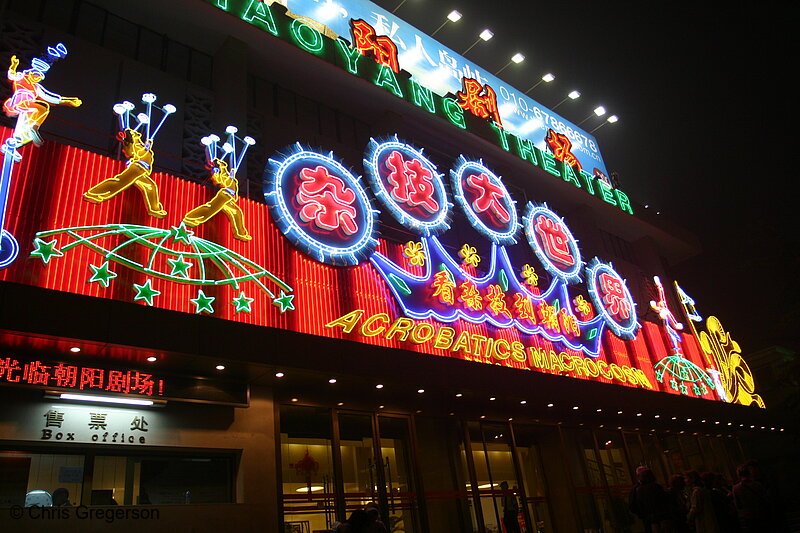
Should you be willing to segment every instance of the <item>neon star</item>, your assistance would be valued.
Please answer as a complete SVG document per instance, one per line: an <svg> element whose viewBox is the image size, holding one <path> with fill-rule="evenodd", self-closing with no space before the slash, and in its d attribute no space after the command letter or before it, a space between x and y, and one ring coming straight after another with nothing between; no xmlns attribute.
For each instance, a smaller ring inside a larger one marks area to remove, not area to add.
<svg viewBox="0 0 800 533"><path fill-rule="evenodd" d="M203 290L199 290L196 298L190 300L195 306L195 313L207 312L210 314L214 314L214 310L212 304L216 298L204 294Z"/></svg>
<svg viewBox="0 0 800 533"><path fill-rule="evenodd" d="M237 313L242 312L251 313L251 305L254 300L253 298L247 298L243 291L239 295L239 296L233 299L232 303L235 307L235 312Z"/></svg>
<svg viewBox="0 0 800 533"><path fill-rule="evenodd" d="M59 257L64 255L56 246L57 238L47 242L35 237L34 242L35 249L30 253L31 257L38 257L42 260L44 264L48 264L53 257Z"/></svg>
<svg viewBox="0 0 800 533"><path fill-rule="evenodd" d="M102 265L98 266L90 264L89 266L93 273L88 281L89 283L98 282L104 287L108 287L111 279L116 278L117 274L109 269L109 264L106 260Z"/></svg>
<svg viewBox="0 0 800 533"><path fill-rule="evenodd" d="M287 294L282 290L279 298L275 298L273 301L273 304L279 307L281 314L288 310L296 310L293 301L295 295L291 294Z"/></svg>
<svg viewBox="0 0 800 533"><path fill-rule="evenodd" d="M141 285L137 284L133 284L133 287L136 289L137 293L134 297L134 301L143 301L149 306L153 306L153 298L161 294L161 292L153 288L151 279L147 279L145 283Z"/></svg>
<svg viewBox="0 0 800 533"><path fill-rule="evenodd" d="M681 394L686 395L688 394L688 390L685 383L681 382L680 387Z"/></svg>
<svg viewBox="0 0 800 533"><path fill-rule="evenodd" d="M183 255L179 254L177 258L171 259L167 259L167 263L172 267L171 275L175 275L179 276L188 277L188 269L192 266L192 262L185 261Z"/></svg>
<svg viewBox="0 0 800 533"><path fill-rule="evenodd" d="M192 231L187 229L183 221L179 226L175 227L171 227L174 233L173 238L175 242L183 242L188 245L191 244L192 237L195 233Z"/></svg>
<svg viewBox="0 0 800 533"><path fill-rule="evenodd" d="M670 380L670 385L673 390L678 390L678 384L677 380L673 378L673 379Z"/></svg>

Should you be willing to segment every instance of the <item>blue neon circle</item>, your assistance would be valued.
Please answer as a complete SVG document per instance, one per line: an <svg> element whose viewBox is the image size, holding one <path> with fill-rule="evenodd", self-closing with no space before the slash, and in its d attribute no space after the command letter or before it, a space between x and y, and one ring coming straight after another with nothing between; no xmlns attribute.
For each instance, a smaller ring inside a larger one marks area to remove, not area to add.
<svg viewBox="0 0 800 533"><path fill-rule="evenodd" d="M554 276L568 283L580 282L580 272L583 265L579 248L576 240L563 220L545 204L540 206L529 202L526 208L526 213L523 219L523 223L527 240L529 244L546 270ZM570 265L553 259L546 253L539 240L539 236L534 227L535 220L541 216L545 216L563 228L566 237L570 252L575 260L574 264Z"/></svg>
<svg viewBox="0 0 800 533"><path fill-rule="evenodd" d="M364 163L365 170L374 194L400 224L420 235L429 236L443 233L450 228L449 219L451 204L448 197L442 174L437 171L437 167L423 155L422 151L402 142L396 136L389 140L381 142L372 139L365 154ZM395 150L408 159L417 159L431 174L431 181L434 187L434 198L438 205L438 210L432 213L421 207L408 204L397 200L392 195L387 182L388 170L386 163L387 159Z"/></svg>
<svg viewBox="0 0 800 533"><path fill-rule="evenodd" d="M515 204L500 178L479 161L473 161L466 159L462 154L456 163L456 168L450 171L452 188L456 200L466 215L469 222L474 228L492 241L499 244L516 244L516 235L519 229L519 222ZM475 211L472 206L464 187L464 183L468 177L476 174L485 174L493 184L499 186L503 193L502 203L509 214L510 222L495 224L492 217ZM493 227L487 223L487 219L491 220Z"/></svg>
<svg viewBox="0 0 800 533"><path fill-rule="evenodd" d="M281 231L297 248L318 261L336 266L355 265L372 253L377 245L375 237L377 221L377 213L373 208L360 179L354 175L330 154L326 155L304 149L299 144L292 153L280 160L270 159L268 168L265 169L264 194L272 216ZM303 168L315 168L319 166L325 167L328 173L341 179L347 187L355 192L355 203L357 232L352 235L346 235L342 231L324 230L314 227L312 223L304 221L299 217L300 209L295 199L299 188L298 177Z"/></svg>
<svg viewBox="0 0 800 533"><path fill-rule="evenodd" d="M18 256L19 252L19 244L11 233L3 229L0 235L0 269L5 268L14 262Z"/></svg>
<svg viewBox="0 0 800 533"><path fill-rule="evenodd" d="M590 296L595 307L611 330L621 339L634 339L639 326L636 316L636 305L629 290L628 289L624 279L615 270L610 264L604 263L595 258L587 268L587 284ZM608 310L599 291L599 276L603 273L607 273L620 280L624 293L625 299L630 306L630 317L622 322L618 321Z"/></svg>

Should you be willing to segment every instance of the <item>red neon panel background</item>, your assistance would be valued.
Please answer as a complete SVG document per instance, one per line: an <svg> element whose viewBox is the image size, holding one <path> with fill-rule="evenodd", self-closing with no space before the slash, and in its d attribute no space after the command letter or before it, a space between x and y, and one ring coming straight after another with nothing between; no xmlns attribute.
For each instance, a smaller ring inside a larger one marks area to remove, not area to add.
<svg viewBox="0 0 800 533"><path fill-rule="evenodd" d="M158 172L152 173L168 215L163 221L147 215L141 194L134 186L100 205L82 200L83 191L124 169L124 162L51 141L39 148L29 145L22 148L23 161L16 166L10 192L6 225L20 243L20 257L0 274L2 280L90 296L133 302L133 283L143 284L148 276L112 262L110 266L118 275L107 288L87 281L91 275L90 264L100 265L104 257L84 246L75 247L45 266L38 257L30 257L35 232L78 226L126 223L166 229L179 225L186 212L210 199L217 189ZM501 361L486 356L433 348L432 341L421 345L378 336L366 337L325 326L329 322L356 309L364 309L364 318L383 312L392 320L402 316L379 274L368 262L350 268L333 268L314 261L294 249L275 226L265 205L243 198L238 200L253 240L246 243L233 238L229 220L222 213L193 230L197 236L215 242L254 261L294 287L296 310L281 314L267 294L251 281L243 283L240 290L227 285L201 287L206 295L215 297L213 317L256 325L274 327L333 338L357 340L364 343L529 370L532 365L509 358ZM653 365L668 353L660 326L646 322L634 341L622 341L606 330L598 360L641 369L655 389L675 393L655 380ZM453 327L456 339L462 331L542 349L579 356L579 352L556 349L553 343L541 337L524 335L515 329L503 330L462 321L445 325L431 319L423 320L436 328ZM154 299L154 306L194 314L196 306L188 300L197 296L197 286L152 278L152 287L162 293ZM402 254L404 245L380 240L378 251L413 271ZM236 312L232 300L243 290L253 301L253 313ZM693 338L686 338L687 357L703 368L708 368ZM605 382L613 381L599 376L595 378L544 368L540 371ZM164 258L154 264L159 270L170 272ZM276 295L281 289L269 280L266 284ZM142 260L145 249L128 252ZM2 139L11 134L8 128L0 128ZM715 397L713 392L704 397Z"/></svg>

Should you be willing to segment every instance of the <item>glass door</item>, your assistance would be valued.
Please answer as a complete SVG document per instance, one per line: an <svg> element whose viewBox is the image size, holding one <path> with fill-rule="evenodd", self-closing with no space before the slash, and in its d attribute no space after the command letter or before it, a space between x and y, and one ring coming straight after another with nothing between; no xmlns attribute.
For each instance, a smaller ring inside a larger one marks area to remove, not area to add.
<svg viewBox="0 0 800 533"><path fill-rule="evenodd" d="M285 405L281 407L280 418L281 468L284 524L288 531L294 528L304 531L328 530L336 520L335 511L335 488L331 434L332 427L329 409L289 405Z"/></svg>
<svg viewBox="0 0 800 533"><path fill-rule="evenodd" d="M383 492L381 499L385 498L387 511L384 521L389 531L400 533L415 533L419 531L419 513L417 495L417 489L414 482L412 449L408 418L402 417L379 416L378 421L380 448L380 468L382 468Z"/></svg>

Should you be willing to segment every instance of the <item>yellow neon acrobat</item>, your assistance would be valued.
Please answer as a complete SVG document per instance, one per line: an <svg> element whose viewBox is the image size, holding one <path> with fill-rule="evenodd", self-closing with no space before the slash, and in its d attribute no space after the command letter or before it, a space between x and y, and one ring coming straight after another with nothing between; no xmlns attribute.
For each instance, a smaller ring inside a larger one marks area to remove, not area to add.
<svg viewBox="0 0 800 533"><path fill-rule="evenodd" d="M193 209L186 214L183 221L187 226L195 227L206 222L221 211L225 213L230 220L235 238L246 241L253 239L245 226L243 210L237 205L238 195L238 180L231 175L227 162L215 158L212 162L211 178L214 184L221 188L211 200Z"/></svg>
<svg viewBox="0 0 800 533"><path fill-rule="evenodd" d="M175 112L175 107L169 104L160 109L165 113L158 125L151 133L150 120L155 95L148 93L141 98L147 105L147 113L140 113L137 117L140 123L134 128L130 127L130 111L135 107L128 101L114 105L114 111L120 116L122 149L123 153L128 160L125 169L120 173L97 184L84 193L84 199L93 203L101 203L110 199L134 185L140 190L150 215L162 219L168 214L159 198L158 186L151 177L154 157L153 140L168 115ZM144 134L138 130L143 124L147 126Z"/></svg>
<svg viewBox="0 0 800 533"><path fill-rule="evenodd" d="M227 126L228 140L220 147L224 155L218 156L218 142L220 138L216 135L205 136L201 141L206 147L206 154L207 164L211 171L212 182L220 189L211 200L193 209L186 214L183 220L184 224L193 227L203 224L219 213L223 211L230 221L232 226L234 237L240 240L248 241L252 238L245 226L244 214L242 210L237 204L238 198L238 181L236 177L236 173L243 160L248 147L256 143L249 135L240 140L245 144L238 158L235 152L236 134L238 130L235 126Z"/></svg>

